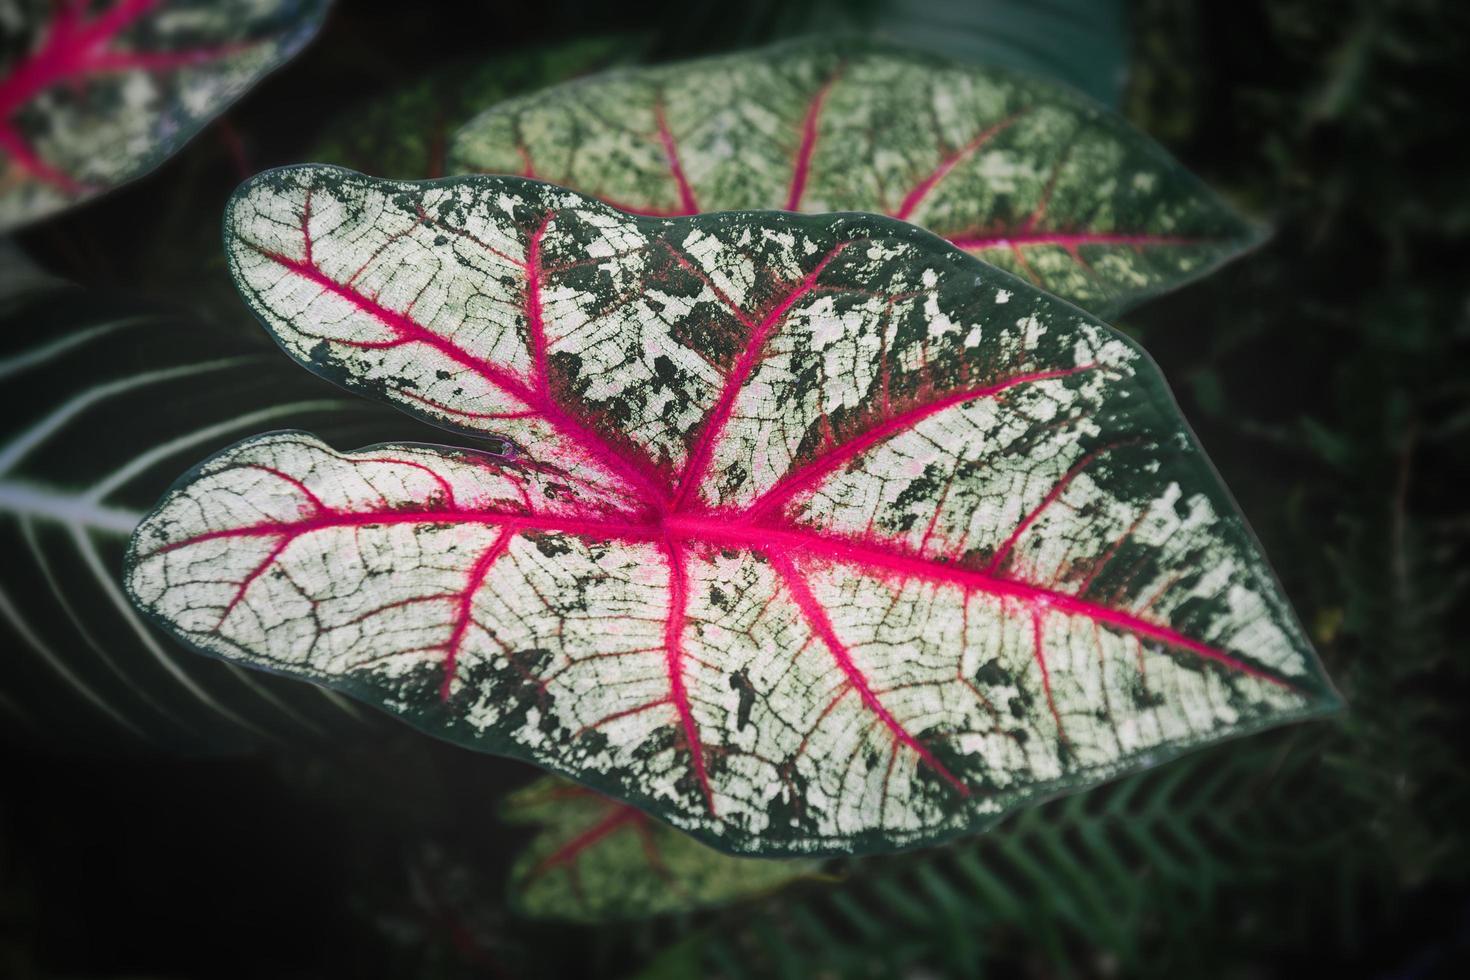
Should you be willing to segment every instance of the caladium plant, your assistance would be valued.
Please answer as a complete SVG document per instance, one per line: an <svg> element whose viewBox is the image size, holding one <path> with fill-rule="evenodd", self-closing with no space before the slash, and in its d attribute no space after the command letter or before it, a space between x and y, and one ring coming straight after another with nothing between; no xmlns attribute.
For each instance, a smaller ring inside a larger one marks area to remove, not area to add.
<svg viewBox="0 0 1470 980"><path fill-rule="evenodd" d="M766 893L816 871L821 862L797 858L778 860L731 856L704 845L634 808L557 777L545 777L507 797L501 813L508 822L536 825L540 831L513 868L510 891L519 908L531 916L593 922L637 918L717 906Z"/></svg>
<svg viewBox="0 0 1470 980"><path fill-rule="evenodd" d="M626 211L663 216L736 209L879 212L920 224L965 250L1099 314L1116 312L1200 275L1255 243L1261 235L1156 145L1111 113L1054 82L868 42L817 40L664 67L617 70L503 103L463 126L451 150L450 171L519 174L583 191Z"/></svg>
<svg viewBox="0 0 1470 980"><path fill-rule="evenodd" d="M308 164L259 175L236 192L225 217L228 261L243 296L287 353L312 370L457 433L459 448L397 442L344 453L303 432L270 433L238 443L187 474L141 524L131 544L126 584L136 602L186 643L217 656L334 686L458 743L529 759L649 811L725 850L769 855L884 850L930 842L988 825L1011 807L1161 760L1194 745L1331 710L1338 701L1254 542L1150 362L1131 342L1072 306L964 254L922 229L882 216L738 212L663 219L629 215L575 192L515 177L469 177L413 184Z"/></svg>
<svg viewBox="0 0 1470 980"><path fill-rule="evenodd" d="M321 0L0 0L0 19L6 38L0 69L0 230L15 227L117 186L148 171L170 155L259 78L293 55L316 31L329 3Z"/></svg>

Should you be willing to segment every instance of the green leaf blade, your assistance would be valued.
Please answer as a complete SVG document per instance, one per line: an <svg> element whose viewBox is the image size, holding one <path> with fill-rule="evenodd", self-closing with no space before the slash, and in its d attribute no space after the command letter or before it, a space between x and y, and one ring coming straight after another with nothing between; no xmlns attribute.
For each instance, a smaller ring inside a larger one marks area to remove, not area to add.
<svg viewBox="0 0 1470 980"><path fill-rule="evenodd" d="M451 151L451 171L521 174L583 191L624 210L654 215L749 209L876 212L918 223L959 247L1103 316L1193 279L1259 241L1260 234L1151 141L1112 114L1053 82L860 42L798 42L760 51L657 68L616 71L520 98L490 109L461 129Z"/></svg>
<svg viewBox="0 0 1470 980"><path fill-rule="evenodd" d="M714 850L627 805L613 801L567 781L548 776L506 798L502 816L510 823L537 825L539 833L512 869L510 886L514 900L530 916L592 922L639 918L720 906L764 894L815 871L820 862L798 859L776 860L737 857Z"/></svg>
<svg viewBox="0 0 1470 980"><path fill-rule="evenodd" d="M112 189L155 168L264 75L290 58L312 37L325 15L329 0L225 0L115 0L92 11L85 5L22 0L18 12L21 30L0 71L0 231L17 227Z"/></svg>

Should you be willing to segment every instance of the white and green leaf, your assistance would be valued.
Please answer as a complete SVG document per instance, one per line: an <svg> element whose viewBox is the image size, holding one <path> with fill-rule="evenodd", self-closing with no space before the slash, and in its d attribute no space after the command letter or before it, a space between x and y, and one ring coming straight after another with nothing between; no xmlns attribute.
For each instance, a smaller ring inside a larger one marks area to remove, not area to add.
<svg viewBox="0 0 1470 980"><path fill-rule="evenodd" d="M215 656L328 684L467 746L528 759L647 810L727 851L767 855L892 850L983 828L1015 806L1161 761L1187 748L1335 709L1338 701L1253 540L1149 360L1131 342L1070 305L965 255L921 229L881 216L744 212L662 219L631 216L574 192L510 176L400 184L315 165L264 173L239 190L226 215L229 262L244 297L286 352L312 370L455 432L458 448L396 442L344 453L300 431L250 438L195 467L137 530L126 580L136 602L185 642ZM516 451L486 451L490 433L509 439Z"/></svg>
<svg viewBox="0 0 1470 980"><path fill-rule="evenodd" d="M108 190L153 169L264 75L295 54L318 29L329 2L325 0L0 0L0 23L7 39L0 51L0 231L17 227Z"/></svg>
<svg viewBox="0 0 1470 980"><path fill-rule="evenodd" d="M451 147L450 172L507 173L541 179L590 194L626 211L663 216L741 209L883 213L922 225L966 251L1099 314L1115 312L1201 275L1254 244L1261 234L1150 140L1111 113L1055 82L896 48L855 41L807 41L741 54L658 67L613 71L503 103L464 126Z"/></svg>

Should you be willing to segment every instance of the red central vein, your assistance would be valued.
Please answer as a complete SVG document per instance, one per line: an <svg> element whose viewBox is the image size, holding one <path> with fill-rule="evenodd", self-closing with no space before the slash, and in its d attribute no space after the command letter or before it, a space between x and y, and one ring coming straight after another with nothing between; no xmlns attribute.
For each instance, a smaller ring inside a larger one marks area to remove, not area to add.
<svg viewBox="0 0 1470 980"><path fill-rule="evenodd" d="M503 527L493 543L489 546L472 567L458 601L454 629L446 645L440 693L441 701L447 701L456 675L458 653L464 637L473 621L473 601L495 563L506 551L516 531L514 527Z"/></svg>
<svg viewBox="0 0 1470 980"><path fill-rule="evenodd" d="M750 523L783 506L800 493L812 488L827 476L872 447L914 426L924 419L948 408L981 398L993 397L1019 385L1060 378L1095 369L1097 365L1087 364L1070 368L1041 371L1016 376L995 384L958 391L889 418L805 464L799 469L789 474L759 497L735 519L745 523Z"/></svg>
<svg viewBox="0 0 1470 980"><path fill-rule="evenodd" d="M841 243L825 255L795 289L791 290L753 329L739 360L727 376L720 395L692 449L673 500L673 511L684 510L709 468L719 439L731 417L738 394L762 355L766 342L779 328L785 315L795 303L812 290L819 277L831 261L853 242Z"/></svg>
<svg viewBox="0 0 1470 980"><path fill-rule="evenodd" d="M685 684L683 636L687 627L688 574L682 550L671 538L664 542L664 549L669 569L669 606L665 624L664 639L667 671L670 687L670 696L679 716L686 745L690 754L692 767L711 815L715 816L715 803L704 761L702 745Z"/></svg>
<svg viewBox="0 0 1470 980"><path fill-rule="evenodd" d="M716 518L692 516L666 519L665 525L673 534L717 545L730 545L769 553L774 549L786 549L862 569L891 573L903 578L947 584L1005 599L1018 599L1034 608L1048 608L1097 622L1192 653L1249 676L1289 688L1290 682L1160 624L1062 592L984 571L956 566L794 527L736 527Z"/></svg>
<svg viewBox="0 0 1470 980"><path fill-rule="evenodd" d="M992 138L1009 127L1024 114L1022 110L989 127L978 134L969 142L941 161L935 169L911 188L891 216L905 221L933 189L960 163L975 152Z"/></svg>
<svg viewBox="0 0 1470 980"><path fill-rule="evenodd" d="M324 530L377 526L474 524L502 526L510 530L572 534L595 540L617 540L631 542L652 542L662 540L663 534L655 524L500 512L485 510L445 510L350 513L334 511L298 521L282 522L266 522L206 532L165 545L150 554L159 554L214 540L245 539L285 535L292 538Z"/></svg>
<svg viewBox="0 0 1470 980"><path fill-rule="evenodd" d="M81 21L82 6L72 4L64 4L52 19L37 49L13 65L0 83L0 117L7 117L41 91L71 77L88 72L104 46L156 4L157 0L123 0L88 24Z"/></svg>
<svg viewBox="0 0 1470 980"><path fill-rule="evenodd" d="M762 549L764 554L783 581L792 598L810 627L823 641L852 688L856 690L864 704L888 729L896 741L911 749L945 781L963 797L970 796L970 789L955 776L889 712L873 691L861 669L856 665L847 646L837 635L822 605L812 593L803 575L785 554L775 549Z"/></svg>
<svg viewBox="0 0 1470 980"><path fill-rule="evenodd" d="M659 136L671 174L675 181L679 192L680 202L685 214L698 214L700 209L682 168L676 142L667 122L663 106L660 101L655 107L655 113Z"/></svg>
<svg viewBox="0 0 1470 980"><path fill-rule="evenodd" d="M827 96L840 75L840 68L813 96L804 118L802 130L802 138L795 160L785 210L794 211L798 210L807 184L811 162L817 142L820 116Z"/></svg>
<svg viewBox="0 0 1470 980"><path fill-rule="evenodd" d="M534 411L551 426L591 455L601 464L652 500L661 502L667 499L667 492L661 481L642 462L615 451L608 443L569 414L550 396L510 371L469 353L406 315L387 308L326 275L314 265L279 253L260 251L262 255L291 272L342 298L388 327L396 338L388 342L367 342L336 339L335 343L367 349L397 346L408 342L423 343L472 371Z"/></svg>
<svg viewBox="0 0 1470 980"><path fill-rule="evenodd" d="M717 515L668 515L661 522L605 520L487 511L436 510L365 513L332 512L295 522L270 522L208 532L167 544L148 555L159 554L209 541L286 535L292 537L327 529L407 524L427 525L465 523L500 525L510 530L566 533L594 540L615 540L633 543L693 543L747 549L765 554L784 549L833 562L918 580L936 582L1079 616L1174 648L1186 650L1238 672L1285 687L1293 686L1279 677L1157 623L1065 593L986 572L938 562L792 526L735 526Z"/></svg>

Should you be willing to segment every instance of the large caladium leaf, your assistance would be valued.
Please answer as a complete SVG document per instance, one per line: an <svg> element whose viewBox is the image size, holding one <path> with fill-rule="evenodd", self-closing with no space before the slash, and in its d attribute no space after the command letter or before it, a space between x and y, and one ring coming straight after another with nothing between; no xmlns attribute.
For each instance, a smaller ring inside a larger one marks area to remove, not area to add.
<svg viewBox="0 0 1470 980"><path fill-rule="evenodd" d="M192 753L242 750L282 739L351 732L360 737L369 714L338 695L188 654L136 611L117 581L127 540L149 506L187 463L263 427L296 424L317 426L338 439L361 441L395 423L395 413L350 397L284 361L265 337L201 324L142 304L31 275L0 248L0 381L8 395L0 432L0 613L0 728L14 738L53 749L115 752L160 749Z"/></svg>
<svg viewBox="0 0 1470 980"><path fill-rule="evenodd" d="M199 128L261 77L298 51L320 25L328 0L0 0L0 19L7 40L0 52L0 230L20 225L121 184L153 168L195 134Z"/></svg>
<svg viewBox="0 0 1470 980"><path fill-rule="evenodd" d="M603 921L646 917L722 905L765 893L815 871L821 862L797 858L778 860L731 856L704 845L627 804L616 802L574 783L554 777L546 777L506 798L502 813L507 822L537 825L540 831L512 869L511 892L516 904L530 916L586 921Z"/></svg>
<svg viewBox="0 0 1470 980"><path fill-rule="evenodd" d="M1168 757L1185 747L1331 709L1336 698L1247 531L1151 364L1131 343L1073 307L961 253L921 229L880 216L730 213L663 220L628 215L571 191L507 176L401 184L311 165L262 174L239 190L226 215L227 252L242 293L286 351L315 371L461 433L463 449L396 443L343 453L300 431L251 438L205 462L174 488L135 533L127 582L136 601L189 644L218 656L331 684L457 742L530 759L653 812L725 850L768 854L883 849L931 841L988 824L1009 807ZM476 440L493 431L513 441L515 458L481 452Z"/></svg>
<svg viewBox="0 0 1470 980"><path fill-rule="evenodd" d="M736 209L879 212L920 224L973 254L1098 313L1114 312L1204 273L1252 244L1259 234L1158 147L1119 118L1059 85L1035 78L868 43L813 41L685 64L616 71L507 102L487 111L460 130L451 152L451 172L519 173L583 191L624 210L663 216Z"/></svg>

